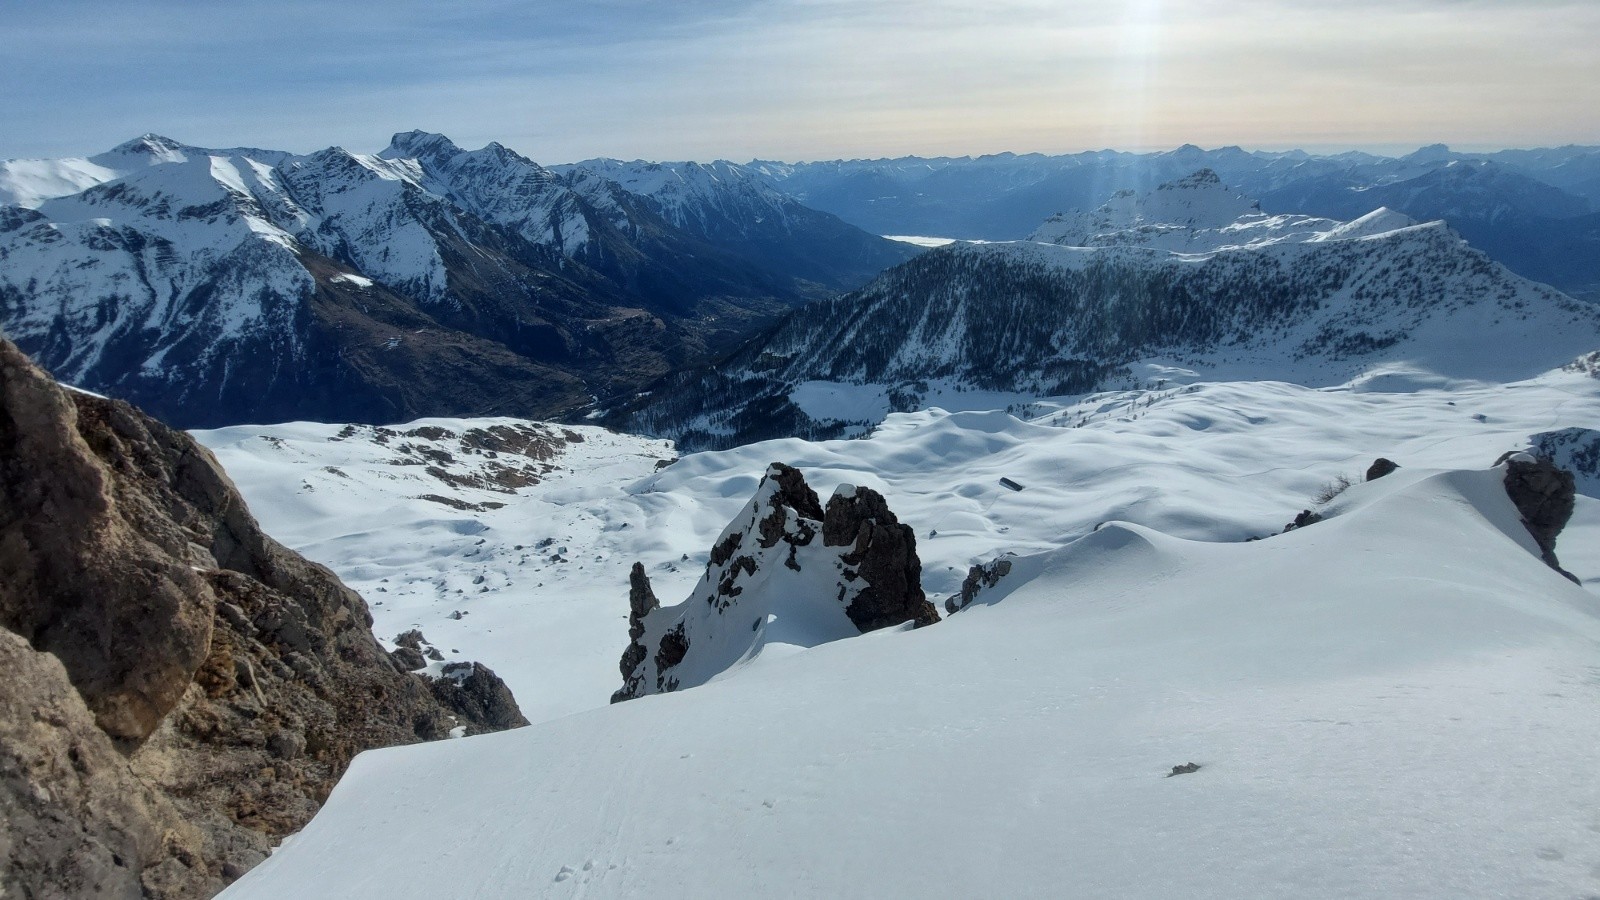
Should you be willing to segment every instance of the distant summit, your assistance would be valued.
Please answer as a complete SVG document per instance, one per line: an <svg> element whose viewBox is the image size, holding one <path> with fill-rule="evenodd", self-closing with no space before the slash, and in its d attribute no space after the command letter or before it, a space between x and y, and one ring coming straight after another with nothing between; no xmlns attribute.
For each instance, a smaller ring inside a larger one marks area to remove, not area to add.
<svg viewBox="0 0 1600 900"><path fill-rule="evenodd" d="M1052 216L1030 236L1029 240L1073 246L1098 246L1133 243L1182 249L1195 242L1197 233L1222 229L1261 211L1257 201L1229 188L1213 170L1204 168L1180 179L1160 185L1153 191L1142 195L1130 190L1121 190L1095 211Z"/></svg>
<svg viewBox="0 0 1600 900"><path fill-rule="evenodd" d="M1516 380L1550 370L1600 342L1600 308L1520 278L1468 245L1443 221L1423 223L1384 207L1350 220L1263 213L1253 199L1226 186L1214 171L1201 170L1141 194L1124 190L1092 213L1051 217L1028 241L948 245L893 269L856 294L808 306L716 368L673 376L639 401L608 412L619 427L674 438L687 447L723 446L779 436L836 437L868 430L888 413L963 402L962 393L1011 394L1017 402L1142 384L1145 372L1164 383L1211 378L1285 381L1319 387L1355 383L1367 373L1399 365L1421 380Z"/></svg>

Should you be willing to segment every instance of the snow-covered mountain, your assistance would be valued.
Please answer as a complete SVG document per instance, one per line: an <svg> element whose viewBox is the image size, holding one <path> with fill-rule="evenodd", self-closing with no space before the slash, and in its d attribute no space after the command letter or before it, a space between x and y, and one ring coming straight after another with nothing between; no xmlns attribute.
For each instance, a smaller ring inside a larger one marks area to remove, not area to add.
<svg viewBox="0 0 1600 900"><path fill-rule="evenodd" d="M1119 191L1108 202L1090 213L1059 214L1051 217L1028 237L1029 241L1079 247L1138 246L1184 253L1204 253L1232 247L1308 239L1336 229L1343 223L1302 216L1271 216L1263 213L1258 202L1228 188L1212 170L1203 169L1185 178L1164 184L1143 195L1130 190ZM1378 209L1359 226L1365 234L1417 224L1403 217Z"/></svg>
<svg viewBox="0 0 1600 900"><path fill-rule="evenodd" d="M1585 218L1600 210L1600 147L1570 147L1467 155L1437 144L1396 159L1364 153L1249 152L1233 146L1206 150L1189 144L1174 150L1143 154L1103 151L1054 156L1006 153L979 157L833 161L795 164L755 161L749 169L803 202L878 233L1011 241L1027 235L1041 219L1060 211L1096 209L1121 190L1138 194L1206 167L1272 211L1348 219L1385 205L1424 221L1443 217L1483 250L1519 274L1571 291L1600 291L1600 275L1588 261L1600 255L1592 244L1595 224ZM1520 209L1527 217L1479 214L1497 208Z"/></svg>
<svg viewBox="0 0 1600 900"><path fill-rule="evenodd" d="M643 198L667 221L720 247L729 248L769 268L835 288L852 289L862 286L879 272L914 255L914 250L899 242L863 243L855 226L804 205L790 195L781 193L747 168L724 161L665 163L595 159L557 168L568 172L592 172Z"/></svg>
<svg viewBox="0 0 1600 900"><path fill-rule="evenodd" d="M1419 223L1381 208L1352 222L1264 214L1208 171L1137 196L1121 195L1094 213L1051 219L1030 242L949 245L892 269L862 291L801 310L715 369L674 375L641 400L611 412L611 422L705 446L787 434L829 436L872 425L891 409L993 402L993 392L1012 395L1010 402L1126 384L1184 381L1221 375L1334 386L1371 373L1403 371L1411 378L1508 380L1527 377L1600 345L1600 307L1517 277L1466 244L1444 222ZM960 393L991 392L963 400Z"/></svg>
<svg viewBox="0 0 1600 900"><path fill-rule="evenodd" d="M422 413L510 411L546 415L630 388L677 366L721 352L781 311L827 289L668 223L645 200L590 172L556 174L497 145L467 153L440 136L409 132L376 157L333 148L302 156L256 150L208 151L150 135L95 158L9 167L20 204L0 208L0 323L20 346L68 382L134 400L181 425L311 418L389 421ZM891 263L909 250L839 223L835 238Z"/></svg>
<svg viewBox="0 0 1600 900"><path fill-rule="evenodd" d="M1347 171L1301 180L1261 196L1264 207L1346 219L1381 204L1424 220L1443 219L1478 248L1524 277L1587 293L1600 292L1600 213L1593 212L1591 201L1541 181L1506 164L1474 160L1450 159L1415 176L1383 178L1370 170Z"/></svg>
<svg viewBox="0 0 1600 900"><path fill-rule="evenodd" d="M289 158L290 153L249 148L210 150L189 146L155 134L145 134L103 153L84 158L0 160L0 204L37 208L43 201L78 193L91 187L127 176L147 167L185 161L196 156L246 157L272 166Z"/></svg>

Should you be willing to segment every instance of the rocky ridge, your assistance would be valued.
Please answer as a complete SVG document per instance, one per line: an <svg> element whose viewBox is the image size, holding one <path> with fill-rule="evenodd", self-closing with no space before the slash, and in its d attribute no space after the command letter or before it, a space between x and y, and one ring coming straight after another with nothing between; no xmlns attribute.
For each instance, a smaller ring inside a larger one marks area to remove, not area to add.
<svg viewBox="0 0 1600 900"><path fill-rule="evenodd" d="M209 896L263 858L273 845L308 822L353 757L365 749L501 728L520 723L503 685L481 665L434 682L400 670L373 637L365 603L327 571L263 535L229 480L206 449L126 404L60 388L9 342L0 342L0 649L9 677L0 698L0 886L26 897L138 896L184 898Z"/></svg>
<svg viewBox="0 0 1600 900"><path fill-rule="evenodd" d="M908 624L918 628L940 620L921 588L921 569L912 528L899 522L881 495L868 488L841 484L824 508L798 469L776 462L769 467L744 510L729 524L713 547L704 575L684 603L661 608L642 566L635 565L630 578L630 642L620 661L624 684L611 698L614 702L696 686L735 665L756 658L768 643L810 646L874 630Z"/></svg>

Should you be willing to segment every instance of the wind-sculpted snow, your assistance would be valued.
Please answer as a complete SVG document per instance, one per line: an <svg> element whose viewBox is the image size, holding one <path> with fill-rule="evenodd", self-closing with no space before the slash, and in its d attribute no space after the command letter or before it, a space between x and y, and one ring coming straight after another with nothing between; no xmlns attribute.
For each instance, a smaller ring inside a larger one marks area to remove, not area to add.
<svg viewBox="0 0 1600 900"><path fill-rule="evenodd" d="M1191 179L1112 209L1088 225L1048 224L1040 233L1069 243L950 244L887 272L860 292L806 307L715 370L679 374L645 400L613 411L614 424L673 437L694 446L719 445L786 434L831 438L876 421L801 399L819 383L875 387L891 409L912 409L951 389L1010 393L1022 397L1076 394L1112 386L1219 376L1279 379L1315 386L1343 384L1379 368L1413 369L1421 378L1516 380L1548 369L1600 344L1600 307L1519 278L1468 246L1443 223L1418 224L1384 209L1350 223L1250 213L1225 221L1244 201L1210 176Z"/></svg>
<svg viewBox="0 0 1600 900"><path fill-rule="evenodd" d="M934 627L831 642L698 687L484 738L363 754L315 821L226 894L241 899L308 894L631 896L1068 896L1224 898L1322 896L1583 896L1592 890L1594 812L1600 792L1588 770L1600 727L1594 651L1600 640L1594 597L1545 567L1502 486L1503 469L1431 470L1408 464L1383 479L1349 488L1321 524L1255 543L1198 543L1122 521L1016 561L1010 574L965 611ZM440 817L449 828L418 828L418 809Z"/></svg>
<svg viewBox="0 0 1600 900"><path fill-rule="evenodd" d="M1280 382L1225 382L1113 391L1054 401L1003 396L988 410L894 413L865 439L818 442L788 439L678 457L666 442L576 427L587 440L565 445L536 483L494 492L477 486L488 456L463 452L455 438L389 438L362 426L341 440L342 426L306 424L228 429L199 435L216 452L270 533L336 572L371 602L380 639L417 627L447 651L482 660L507 680L530 720L538 722L603 705L619 684L618 655L627 643L629 569L639 561L662 603L673 604L693 593L724 530L741 514L773 459L794 465L824 500L842 484L871 487L915 534L923 591L935 605L959 595L972 565L1043 552L1088 533L1101 521L1127 521L1191 540L1236 542L1276 533L1340 474L1356 481L1378 456L1400 463L1401 472L1486 465L1508 450L1535 446L1534 436L1600 423L1600 381L1573 370L1516 383L1413 383L1403 391L1316 389ZM1562 563L1593 591L1600 580L1600 508L1580 476L1576 509L1556 548ZM395 425L399 434L438 424L457 434L511 420ZM743 678L778 656L771 646L738 675ZM988 402L998 395L951 392L949 401ZM427 471L435 464L452 478L446 482ZM429 461L437 450L455 462Z"/></svg>

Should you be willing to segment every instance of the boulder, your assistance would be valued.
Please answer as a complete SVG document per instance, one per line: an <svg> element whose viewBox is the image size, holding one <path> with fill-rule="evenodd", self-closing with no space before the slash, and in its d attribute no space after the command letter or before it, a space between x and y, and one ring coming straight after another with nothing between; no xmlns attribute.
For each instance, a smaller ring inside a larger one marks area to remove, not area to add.
<svg viewBox="0 0 1600 900"><path fill-rule="evenodd" d="M504 730L529 724L522 714L510 690L492 670L478 662L445 664L440 677L430 682L434 695L445 707L455 713L468 724L467 735Z"/></svg>
<svg viewBox="0 0 1600 900"><path fill-rule="evenodd" d="M847 583L858 578L865 583L846 608L846 613L863 633L912 621L917 628L938 622L940 617L921 589L921 570L913 528L900 523L881 495L864 486L838 490L829 500L822 522L823 545L848 548L840 558L845 565L842 576Z"/></svg>
<svg viewBox="0 0 1600 900"><path fill-rule="evenodd" d="M1398 464L1386 458L1379 457L1370 465L1365 474L1365 480L1369 482L1385 476L1392 473L1399 468Z"/></svg>

